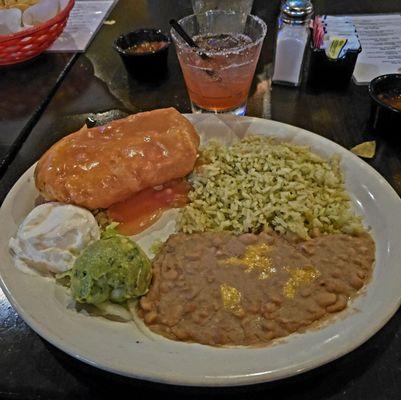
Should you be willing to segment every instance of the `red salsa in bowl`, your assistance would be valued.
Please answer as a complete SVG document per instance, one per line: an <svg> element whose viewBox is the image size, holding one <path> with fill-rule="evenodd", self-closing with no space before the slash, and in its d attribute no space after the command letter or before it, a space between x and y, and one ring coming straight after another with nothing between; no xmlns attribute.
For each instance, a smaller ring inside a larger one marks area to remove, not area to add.
<svg viewBox="0 0 401 400"><path fill-rule="evenodd" d="M377 96L379 100L388 105L396 109L401 111L401 88L399 89L394 89L390 91L385 93L381 93Z"/></svg>
<svg viewBox="0 0 401 400"><path fill-rule="evenodd" d="M372 102L371 114L370 116L369 125L373 130L382 135L394 137L394 133L398 133L399 129L397 129L401 124L401 74L386 74L378 77L372 80L369 85L369 92Z"/></svg>
<svg viewBox="0 0 401 400"><path fill-rule="evenodd" d="M154 53L160 50L169 45L169 43L164 41L147 41L128 47L125 51L126 53L131 54L139 54Z"/></svg>
<svg viewBox="0 0 401 400"><path fill-rule="evenodd" d="M119 36L114 44L114 48L119 54L125 66L128 73L133 77L137 79L149 81L156 81L166 76L167 66L168 50L171 42L170 37L163 33L157 29L141 29L136 31L130 32Z"/></svg>

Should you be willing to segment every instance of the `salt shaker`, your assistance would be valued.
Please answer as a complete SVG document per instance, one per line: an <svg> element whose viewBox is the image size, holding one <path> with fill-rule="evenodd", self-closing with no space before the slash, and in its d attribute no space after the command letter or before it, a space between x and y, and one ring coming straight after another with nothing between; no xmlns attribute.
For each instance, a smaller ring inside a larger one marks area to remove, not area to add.
<svg viewBox="0 0 401 400"><path fill-rule="evenodd" d="M272 81L276 83L294 86L299 86L301 82L301 73L305 50L309 37L309 24L313 11L313 6L310 0L287 0L282 2L276 44L274 67L274 71Z"/></svg>

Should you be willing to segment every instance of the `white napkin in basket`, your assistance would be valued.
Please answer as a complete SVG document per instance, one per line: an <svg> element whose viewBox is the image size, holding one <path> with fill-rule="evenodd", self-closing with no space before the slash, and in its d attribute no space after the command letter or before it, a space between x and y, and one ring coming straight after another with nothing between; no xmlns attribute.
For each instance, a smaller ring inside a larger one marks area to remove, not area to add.
<svg viewBox="0 0 401 400"><path fill-rule="evenodd" d="M0 35L6 35L14 33L24 29L26 29L44 22L54 17L67 6L69 0L41 0L36 4L29 7L22 13L18 8L0 9Z"/></svg>
<svg viewBox="0 0 401 400"><path fill-rule="evenodd" d="M58 14L60 8L60 4L59 0L41 0L36 4L26 9L23 14L22 19L23 25L26 27L37 25L46 21L52 18Z"/></svg>
<svg viewBox="0 0 401 400"><path fill-rule="evenodd" d="M21 10L14 8L10 9L0 9L0 35L6 35L11 34L17 32L21 29L21 18L22 14Z"/></svg>

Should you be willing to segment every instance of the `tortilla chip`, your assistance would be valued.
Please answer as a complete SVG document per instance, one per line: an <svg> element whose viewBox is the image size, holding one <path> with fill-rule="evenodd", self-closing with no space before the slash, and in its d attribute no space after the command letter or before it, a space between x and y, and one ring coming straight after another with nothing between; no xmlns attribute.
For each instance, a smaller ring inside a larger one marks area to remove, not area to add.
<svg viewBox="0 0 401 400"><path fill-rule="evenodd" d="M372 158L375 156L376 146L376 142L374 141L367 141L357 145L351 149L350 150L350 151L359 156L363 158Z"/></svg>
<svg viewBox="0 0 401 400"><path fill-rule="evenodd" d="M6 8L10 9L11 8L17 8L23 11L33 5L37 4L39 0L0 0L0 8Z"/></svg>

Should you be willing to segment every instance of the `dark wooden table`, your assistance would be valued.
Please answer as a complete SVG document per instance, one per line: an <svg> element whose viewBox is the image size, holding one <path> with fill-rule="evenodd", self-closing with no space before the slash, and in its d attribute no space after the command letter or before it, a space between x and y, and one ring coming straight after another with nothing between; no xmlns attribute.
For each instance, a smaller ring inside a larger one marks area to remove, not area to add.
<svg viewBox="0 0 401 400"><path fill-rule="evenodd" d="M10 67L0 67L0 177L6 169L33 128L60 85L63 79L77 58L76 54L52 54L48 53L21 64Z"/></svg>
<svg viewBox="0 0 401 400"><path fill-rule="evenodd" d="M11 135L23 135L17 147L22 144L13 161L7 158L8 168L1 179L0 202L20 175L53 143L68 133L82 126L87 116L95 112L100 119L116 118L124 114L168 106L173 106L182 112L190 112L189 101L174 50L169 53L169 78L157 85L141 84L129 78L111 45L118 33L142 27L159 27L167 31L167 21L190 13L190 0L120 0L109 18L117 22L112 26L103 26L86 53L79 56L75 63L61 62L61 71L68 65L73 67L68 73L60 74L49 91L41 91L41 86L47 84L48 70L55 70L59 59L66 56L47 57L50 65L32 64L30 68L8 70L8 79L0 69L0 150L5 154L14 148ZM39 337L23 322L0 291L0 397L14 399L77 399L131 397L138 398L217 398L228 398L335 399L401 399L401 312L397 313L384 328L366 343L351 353L327 365L296 377L277 382L241 388L218 389L180 388L128 379L106 373L84 364L66 355ZM254 11L267 22L269 29L251 91L248 114L278 120L310 130L331 139L347 148L373 137L367 126L370 106L366 87L351 85L343 92L312 93L304 86L298 90L273 85L271 92L269 81L279 0L255 0ZM318 13L341 14L352 13L401 12L401 0L315 0L315 7ZM401 195L401 149L398 142L377 137L378 147L376 157L369 162L387 179L397 192ZM13 105L24 107L28 100L25 88L35 99L21 118ZM29 87L27 73L36 78ZM394 127L394 134L401 133L401 127Z"/></svg>

